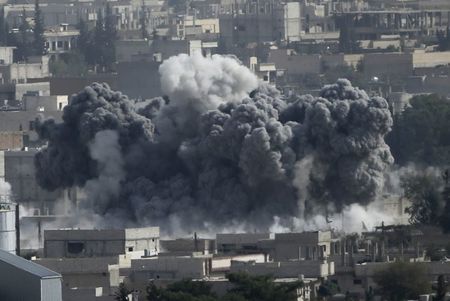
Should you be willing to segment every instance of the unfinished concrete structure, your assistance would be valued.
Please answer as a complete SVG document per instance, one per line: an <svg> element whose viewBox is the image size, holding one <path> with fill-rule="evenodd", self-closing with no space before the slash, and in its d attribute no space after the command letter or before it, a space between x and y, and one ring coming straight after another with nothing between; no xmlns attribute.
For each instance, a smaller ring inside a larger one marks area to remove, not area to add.
<svg viewBox="0 0 450 301"><path fill-rule="evenodd" d="M44 256L51 258L66 258L89 257L103 257L116 256L134 251L145 251L147 255L157 255L159 252L159 227L148 227L146 228L133 228L114 230L48 230L44 231Z"/></svg>
<svg viewBox="0 0 450 301"><path fill-rule="evenodd" d="M328 262L325 260L321 261L305 260L301 260L299 261L273 262L258 263L254 262L246 262L234 261L232 262L230 271L233 273L238 272L245 272L254 275L272 275L276 278L294 278L300 275L309 278L325 278L335 273L334 266L334 262Z"/></svg>
<svg viewBox="0 0 450 301"><path fill-rule="evenodd" d="M313 232L291 233L279 233L275 234L273 257L274 261L308 260L322 260L327 258L330 253L331 247L331 231L315 231Z"/></svg>
<svg viewBox="0 0 450 301"><path fill-rule="evenodd" d="M185 255L194 253L200 253L205 255L217 253L216 252L215 240L211 239L203 239L195 237L192 239L185 239L163 240L160 241L160 246L161 252L169 254Z"/></svg>
<svg viewBox="0 0 450 301"><path fill-rule="evenodd" d="M262 240L273 239L273 234L269 233L236 233L234 234L217 234L216 239L217 251L220 253L252 253L259 252L258 246L258 242Z"/></svg>
<svg viewBox="0 0 450 301"><path fill-rule="evenodd" d="M336 17L340 18L340 27L345 26L350 32L354 33L354 37L358 40L377 40L381 38L381 35L398 34L412 38L417 36L435 34L437 30L444 30L449 25L450 15L450 10L433 10L375 10L359 11L341 12L336 14Z"/></svg>
<svg viewBox="0 0 450 301"><path fill-rule="evenodd" d="M236 45L242 46L252 42L259 43L285 39L284 25L285 27L284 14L285 12L284 7L279 1L271 0L265 0L263 1L249 1L239 4L233 4L219 16L220 22L221 42L223 47L229 50ZM292 28L286 35L290 38L294 36ZM290 26L293 24L290 20L291 16L288 14L288 21L286 24ZM294 25L298 25L297 33L301 30L299 23L294 23Z"/></svg>

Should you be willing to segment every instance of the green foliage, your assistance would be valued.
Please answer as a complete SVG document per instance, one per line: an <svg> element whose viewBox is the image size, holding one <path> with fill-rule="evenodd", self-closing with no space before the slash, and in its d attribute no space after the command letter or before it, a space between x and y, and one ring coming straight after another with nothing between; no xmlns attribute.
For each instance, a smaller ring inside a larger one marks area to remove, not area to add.
<svg viewBox="0 0 450 301"><path fill-rule="evenodd" d="M439 261L443 259L445 257L446 253L445 249L439 247L439 246L432 244L430 245L429 245L425 248L427 256L431 261Z"/></svg>
<svg viewBox="0 0 450 301"><path fill-rule="evenodd" d="M380 288L380 292L387 300L394 301L401 301L411 299L418 299L419 295L428 293L432 290L426 274L426 271L423 265L414 263L398 262L388 264L388 267L375 273L374 279Z"/></svg>
<svg viewBox="0 0 450 301"><path fill-rule="evenodd" d="M0 9L0 46L7 46L8 44L8 34L9 32L8 25L4 17L4 9L2 6Z"/></svg>
<svg viewBox="0 0 450 301"><path fill-rule="evenodd" d="M448 26L446 30L447 31L439 30L438 30L436 34L438 42L438 50L441 51L446 51L450 50L450 30Z"/></svg>
<svg viewBox="0 0 450 301"><path fill-rule="evenodd" d="M77 77L86 75L88 71L88 67L83 55L78 52L70 52L72 53L61 54L58 60L52 61L49 64L49 70L53 76L64 77L70 76Z"/></svg>
<svg viewBox="0 0 450 301"><path fill-rule="evenodd" d="M127 286L123 283L120 283L119 286L118 290L115 293L115 298L113 298L117 301L129 301L128 295L132 292L126 287Z"/></svg>
<svg viewBox="0 0 450 301"><path fill-rule="evenodd" d="M356 53L361 50L360 43L358 42L355 34L350 23L351 21L350 19L344 16L340 16L342 17L337 17L336 23L339 29L340 34L339 39L339 48L340 52L345 53Z"/></svg>
<svg viewBox="0 0 450 301"><path fill-rule="evenodd" d="M34 14L35 24L33 30L33 38L34 36L33 45L33 51L35 55L39 56L45 54L46 51L45 46L44 30L42 14L39 4L39 0L35 0L35 10Z"/></svg>
<svg viewBox="0 0 450 301"><path fill-rule="evenodd" d="M319 298L323 299L324 298L330 297L340 292L340 289L336 283L337 282L335 282L328 280L326 281L324 281L319 287L317 293Z"/></svg>
<svg viewBox="0 0 450 301"><path fill-rule="evenodd" d="M401 179L401 185L404 190L404 194L411 201L412 205L405 210L411 215L410 222L414 224L420 224L438 226L446 233L450 233L450 188L448 176L448 170L443 172L443 176L425 172L418 174L406 176ZM431 254L436 254L430 250Z"/></svg>
<svg viewBox="0 0 450 301"><path fill-rule="evenodd" d="M442 193L442 197L443 201L445 204L444 211L443 209L441 217L440 221L441 227L445 233L450 233L450 184L449 186L447 182L445 187ZM447 246L447 256L449 256L450 254L450 246ZM447 170L447 176L449 171L450 170Z"/></svg>
<svg viewBox="0 0 450 301"><path fill-rule="evenodd" d="M401 185L404 190L405 197L409 199L412 203L410 207L405 210L411 215L410 222L414 224L439 225L440 215L442 212L444 206L442 198L441 189L442 185L440 177L431 173L424 173L420 174L406 176L401 179Z"/></svg>
<svg viewBox="0 0 450 301"><path fill-rule="evenodd" d="M217 297L211 292L211 287L206 283L201 281L181 280L183 281L176 282L168 286L166 289L158 288L153 282L148 285L147 290L147 300L150 301L216 301Z"/></svg>
<svg viewBox="0 0 450 301"><path fill-rule="evenodd" d="M387 52L398 52L399 50L399 48L398 48L393 45L389 45L386 49Z"/></svg>
<svg viewBox="0 0 450 301"><path fill-rule="evenodd" d="M21 19L21 23L19 27L19 34L18 38L15 39L15 45L17 49L15 53L16 57L16 61L26 61L27 59L31 54L31 47L28 36L31 28L26 18L26 13L25 9L23 9Z"/></svg>
<svg viewBox="0 0 450 301"><path fill-rule="evenodd" d="M436 291L436 295L434 299L434 301L444 301L448 290L448 285L444 275L440 275L438 278Z"/></svg>
<svg viewBox="0 0 450 301"><path fill-rule="evenodd" d="M149 34L147 30L147 22L145 4L143 0L142 2L140 16L140 21L139 19L140 24L141 38L143 39L147 39L149 38Z"/></svg>
<svg viewBox="0 0 450 301"><path fill-rule="evenodd" d="M77 26L80 32L77 42L79 53L83 55L89 66L93 66L98 70L104 72L109 72L113 70L116 56L115 48L115 44L118 38L117 32L115 24L116 19L109 4L106 4L106 14L104 17L102 11L98 11L97 16L96 24L94 28L90 30L89 29L85 21L81 19Z"/></svg>
<svg viewBox="0 0 450 301"><path fill-rule="evenodd" d="M150 283L147 288L147 300L150 301L292 301L297 300L297 296L296 292L298 288L302 287L303 282L285 283L282 284L274 282L272 277L266 276L253 276L243 273L236 273L227 276L230 282L233 286L221 299L211 292L211 285L201 281L184 280L171 284L165 289L157 287L154 283Z"/></svg>
<svg viewBox="0 0 450 301"><path fill-rule="evenodd" d="M282 284L274 282L272 277L268 276L251 276L245 273L237 273L235 274L229 274L226 278L235 286L230 291L231 294L241 296L246 300L253 301L271 301L278 300L291 301L297 300L297 289L303 286L303 282L285 283Z"/></svg>
<svg viewBox="0 0 450 301"><path fill-rule="evenodd" d="M412 162L419 164L435 166L441 166L450 164L450 101L436 95L414 96L410 102L410 106L399 116L394 119L394 125L391 133L387 136L386 140L389 146L397 164L402 165Z"/></svg>
<svg viewBox="0 0 450 301"><path fill-rule="evenodd" d="M172 7L175 13L180 12L185 12L186 10L186 6L187 0L169 0L168 3L169 6Z"/></svg>

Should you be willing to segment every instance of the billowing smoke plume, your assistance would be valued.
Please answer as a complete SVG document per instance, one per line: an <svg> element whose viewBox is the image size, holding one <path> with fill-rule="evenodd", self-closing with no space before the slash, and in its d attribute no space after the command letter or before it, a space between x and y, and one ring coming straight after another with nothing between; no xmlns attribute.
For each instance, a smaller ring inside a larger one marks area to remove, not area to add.
<svg viewBox="0 0 450 301"><path fill-rule="evenodd" d="M2 199L0 201L9 201L9 197L12 195L11 188L10 184L4 180L5 179L0 178L0 195Z"/></svg>
<svg viewBox="0 0 450 301"><path fill-rule="evenodd" d="M353 203L367 204L375 199L383 184L383 171L393 160L383 138L393 124L387 102L381 98L370 98L365 92L353 87L348 80L340 80L334 85L325 86L318 97L304 96L286 99L276 89L258 82L253 74L231 57L214 56L210 58L180 55L163 62L160 70L165 97L136 102L102 84L93 84L74 96L64 111L63 122L58 124L51 120L40 121L37 126L40 137L48 140L48 145L36 155L37 177L41 186L48 189L77 186L85 188L89 201L97 213L116 217L141 224L167 224L174 221L186 228L205 227L212 224L224 226L243 222L252 226L269 226L277 215L283 223L293 216L301 216L329 210L338 211Z"/></svg>

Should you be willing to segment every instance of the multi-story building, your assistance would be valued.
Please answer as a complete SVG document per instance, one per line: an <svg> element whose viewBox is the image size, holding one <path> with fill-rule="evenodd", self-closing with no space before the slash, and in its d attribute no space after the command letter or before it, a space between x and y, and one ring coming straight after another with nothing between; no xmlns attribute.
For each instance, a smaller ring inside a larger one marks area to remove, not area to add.
<svg viewBox="0 0 450 301"><path fill-rule="evenodd" d="M77 39L80 34L78 30L66 23L62 23L57 26L54 26L46 29L44 33L44 37L46 41L46 48L48 53L51 58L56 59L60 54L67 53L71 51L76 48L76 43Z"/></svg>

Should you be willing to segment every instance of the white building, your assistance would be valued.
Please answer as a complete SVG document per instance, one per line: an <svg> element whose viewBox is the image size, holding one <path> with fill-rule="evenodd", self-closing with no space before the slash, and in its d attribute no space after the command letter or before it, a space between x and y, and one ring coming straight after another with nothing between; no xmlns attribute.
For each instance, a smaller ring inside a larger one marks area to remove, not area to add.
<svg viewBox="0 0 450 301"><path fill-rule="evenodd" d="M46 41L46 47L48 51L49 55L54 57L58 55L63 53L67 53L75 47L76 41L79 35L80 34L78 30L71 27L67 24L61 24L46 30L44 33L44 37Z"/></svg>

